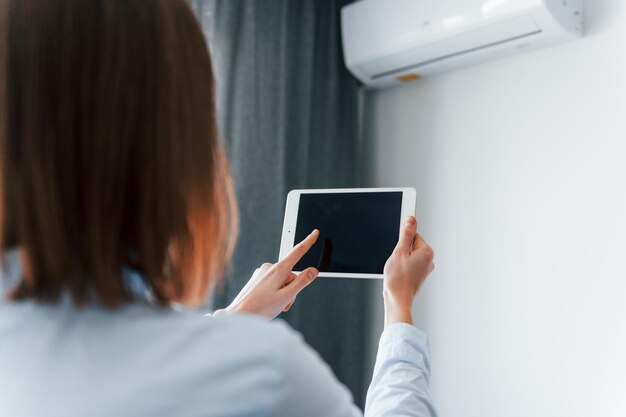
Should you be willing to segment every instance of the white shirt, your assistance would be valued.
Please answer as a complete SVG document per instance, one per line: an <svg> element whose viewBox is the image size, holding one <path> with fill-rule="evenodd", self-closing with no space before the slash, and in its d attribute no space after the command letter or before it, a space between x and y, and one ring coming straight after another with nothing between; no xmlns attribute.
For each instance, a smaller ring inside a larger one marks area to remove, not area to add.
<svg viewBox="0 0 626 417"><path fill-rule="evenodd" d="M268 322L251 315L234 315L206 316L197 311L157 308L141 301L114 311L92 306L77 309L67 300L50 307L33 302L5 303L3 286L5 277L0 277L0 384L0 415L9 417L160 416L229 416L348 417L363 416L353 403L350 393L335 377L316 352L306 345L301 336L279 320ZM368 392L365 415L374 417L403 416L436 416L428 388L430 366L428 342L424 334L409 324L394 324L382 333L373 379Z"/></svg>

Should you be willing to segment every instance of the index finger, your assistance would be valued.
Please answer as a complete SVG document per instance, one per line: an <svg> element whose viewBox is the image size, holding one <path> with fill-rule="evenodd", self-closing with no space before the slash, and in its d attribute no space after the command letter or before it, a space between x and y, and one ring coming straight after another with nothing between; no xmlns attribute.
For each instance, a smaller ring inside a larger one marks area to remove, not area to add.
<svg viewBox="0 0 626 417"><path fill-rule="evenodd" d="M296 245L294 247L282 260L277 263L277 265L281 265L287 267L290 271L297 263L309 250L313 246L317 240L319 236L319 230L315 229L306 238Z"/></svg>

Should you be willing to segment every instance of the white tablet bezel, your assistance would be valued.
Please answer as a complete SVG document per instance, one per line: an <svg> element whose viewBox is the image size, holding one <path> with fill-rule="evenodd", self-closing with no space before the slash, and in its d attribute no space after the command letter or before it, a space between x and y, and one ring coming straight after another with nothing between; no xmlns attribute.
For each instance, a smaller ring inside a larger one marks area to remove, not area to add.
<svg viewBox="0 0 626 417"><path fill-rule="evenodd" d="M320 189L301 189L293 190L288 193L280 247L279 259L281 260L294 248L294 241L300 197L303 194L347 193L360 193L369 192L373 193L386 192L402 192L402 199L400 221L398 225L398 234L400 233L403 223L408 215L415 215L416 205L416 190L411 187L400 187L396 188L354 188ZM349 273L327 272L320 272L319 277L358 278L367 278L376 279L383 278L383 274ZM302 271L292 271L295 273Z"/></svg>

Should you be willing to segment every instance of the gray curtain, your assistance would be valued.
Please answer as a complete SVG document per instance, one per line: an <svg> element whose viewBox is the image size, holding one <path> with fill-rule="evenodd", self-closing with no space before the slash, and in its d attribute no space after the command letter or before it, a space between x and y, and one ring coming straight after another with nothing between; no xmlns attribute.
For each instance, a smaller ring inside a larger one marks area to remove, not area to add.
<svg viewBox="0 0 626 417"><path fill-rule="evenodd" d="M343 65L340 37L340 7L350 1L332 0L190 0L198 14L209 42L217 77L219 118L222 132L228 146L241 214L241 236L224 289L214 300L217 307L229 304L257 266L266 261L275 262L278 254L287 191L296 188L354 187L368 183L358 131L358 86ZM363 405L365 390L371 376L368 364L369 295L373 282L359 280L320 278L300 295L292 310L283 316L331 366L338 378L352 390L357 404Z"/></svg>

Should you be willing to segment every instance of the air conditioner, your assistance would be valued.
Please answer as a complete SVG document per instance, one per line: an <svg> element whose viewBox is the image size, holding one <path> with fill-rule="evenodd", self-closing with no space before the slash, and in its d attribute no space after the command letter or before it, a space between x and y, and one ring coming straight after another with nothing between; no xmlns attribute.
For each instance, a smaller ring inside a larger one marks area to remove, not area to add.
<svg viewBox="0 0 626 417"><path fill-rule="evenodd" d="M388 86L526 50L535 49L578 38L583 34L583 9L582 0L361 0L343 7L341 11L341 28L345 62L349 70L367 86L378 87Z"/></svg>

